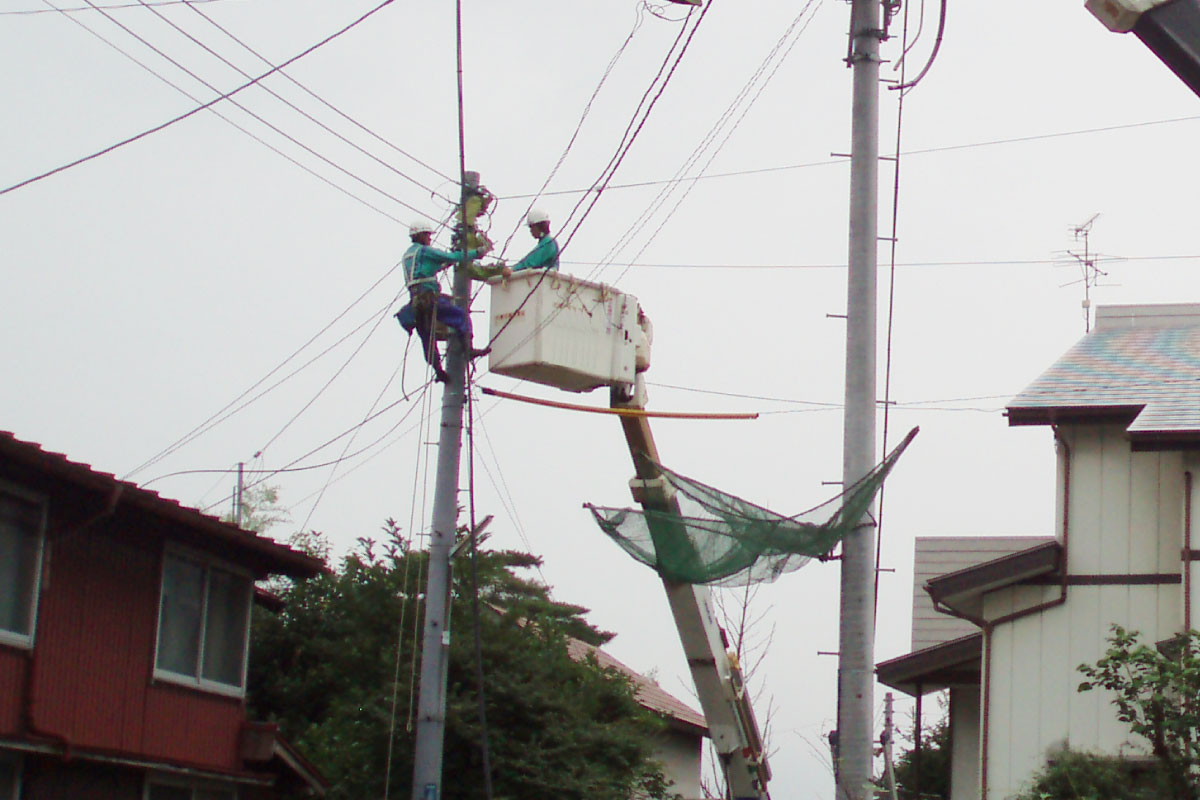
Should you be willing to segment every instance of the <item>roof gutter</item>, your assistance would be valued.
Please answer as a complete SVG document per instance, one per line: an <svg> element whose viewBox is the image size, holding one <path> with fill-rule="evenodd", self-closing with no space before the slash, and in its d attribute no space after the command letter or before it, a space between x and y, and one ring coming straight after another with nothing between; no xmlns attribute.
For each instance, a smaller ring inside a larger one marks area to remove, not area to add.
<svg viewBox="0 0 1200 800"><path fill-rule="evenodd" d="M1054 438L1063 450L1063 496L1060 593L1057 598L990 620L953 609L940 603L936 598L931 598L936 611L966 620L980 627L983 634L981 696L980 781L980 800L988 800L988 764L990 705L992 637L995 627L1066 604L1068 590L1069 538L1070 526L1071 448L1057 425L1053 425Z"/></svg>

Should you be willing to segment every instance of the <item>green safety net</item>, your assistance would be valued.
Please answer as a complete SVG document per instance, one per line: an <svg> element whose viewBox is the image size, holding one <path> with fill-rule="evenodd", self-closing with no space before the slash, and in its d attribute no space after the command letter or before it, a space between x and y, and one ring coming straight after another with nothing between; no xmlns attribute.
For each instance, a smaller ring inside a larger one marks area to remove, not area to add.
<svg viewBox="0 0 1200 800"><path fill-rule="evenodd" d="M646 460L645 466L676 490L679 512L664 506L661 510L602 507L586 504L603 531L635 558L655 569L663 579L680 583L737 586L772 581L783 574L800 568L814 558L826 558L837 544L862 522L888 472L919 430L915 427L889 454L864 477L837 496L816 507L795 516L783 516Z"/></svg>

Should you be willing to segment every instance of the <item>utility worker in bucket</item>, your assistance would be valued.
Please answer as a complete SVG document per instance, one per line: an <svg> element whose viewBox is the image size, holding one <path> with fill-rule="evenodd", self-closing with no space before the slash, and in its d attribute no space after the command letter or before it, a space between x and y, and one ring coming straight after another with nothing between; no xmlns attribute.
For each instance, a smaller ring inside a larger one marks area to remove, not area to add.
<svg viewBox="0 0 1200 800"><path fill-rule="evenodd" d="M512 265L504 267L500 273L509 278L512 273L526 269L538 269L557 270L559 265L559 248L557 242L550 234L550 216L545 210L534 208L527 214L527 222L531 236L538 241L536 245L523 259Z"/></svg>
<svg viewBox="0 0 1200 800"><path fill-rule="evenodd" d="M447 252L431 246L433 225L426 220L417 220L410 225L409 232L412 243L401 258L406 284L410 293L410 302L395 315L402 326L410 334L414 329L418 332L427 362L434 369L436 381L444 383L450 378L443 368L434 333L435 323L442 323L454 330L459 336L465 353L472 359L486 354L487 350L474 350L471 346L471 330L469 314L454 303L452 298L440 293L437 277L439 272L463 260L463 252ZM486 243L483 247L466 251L465 258L470 261L480 257L490 250Z"/></svg>

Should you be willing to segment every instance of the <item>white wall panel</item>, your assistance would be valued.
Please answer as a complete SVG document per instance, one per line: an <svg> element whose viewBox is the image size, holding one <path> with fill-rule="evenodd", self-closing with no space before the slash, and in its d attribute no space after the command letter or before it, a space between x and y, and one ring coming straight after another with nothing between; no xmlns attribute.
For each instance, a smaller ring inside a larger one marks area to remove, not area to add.
<svg viewBox="0 0 1200 800"><path fill-rule="evenodd" d="M1158 573L1162 549L1170 544L1163 539L1168 527L1162 518L1160 483L1162 479L1163 458L1157 453L1133 453L1129 502L1131 531L1128 564L1124 571L1136 574Z"/></svg>
<svg viewBox="0 0 1200 800"><path fill-rule="evenodd" d="M1100 634L1101 626L1099 591L1098 587L1071 587L1067 605L1069 621L1069 652L1068 661L1072 666L1087 662L1094 662L1103 650L1103 638ZM1090 748L1094 746L1094 739L1099 721L1097 703L1090 699L1085 699L1077 693L1070 693L1068 727L1072 747Z"/></svg>
<svg viewBox="0 0 1200 800"><path fill-rule="evenodd" d="M1069 609L1064 605L1047 610L1042 616L1040 673L1045 683L1039 705L1039 728L1041 735L1039 746L1043 752L1066 736L1069 729L1069 708L1074 685L1069 677L1075 665L1070 659L1070 640L1067 629L1070 618Z"/></svg>
<svg viewBox="0 0 1200 800"><path fill-rule="evenodd" d="M1160 528L1159 572L1167 573L1180 571L1183 533L1184 479L1183 454L1176 452L1160 453L1161 464L1159 490Z"/></svg>
<svg viewBox="0 0 1200 800"><path fill-rule="evenodd" d="M979 778L980 726L981 694L978 688L952 689L950 693L951 741L951 773L950 800L979 800L980 793Z"/></svg>
<svg viewBox="0 0 1200 800"><path fill-rule="evenodd" d="M1099 568L1093 571L1100 574L1118 574L1129 572L1131 453L1128 444L1117 430L1107 427L1097 427L1102 462L1098 500L1100 508L1099 530L1094 532L1083 530L1080 537L1072 536L1072 547L1081 539L1086 540L1098 535ZM1073 566L1071 571L1082 571Z"/></svg>
<svg viewBox="0 0 1200 800"><path fill-rule="evenodd" d="M1104 471L1102 439L1097 429L1072 429L1067 438L1071 446L1070 514L1069 549L1069 572L1094 574L1100 572L1101 492L1103 485Z"/></svg>

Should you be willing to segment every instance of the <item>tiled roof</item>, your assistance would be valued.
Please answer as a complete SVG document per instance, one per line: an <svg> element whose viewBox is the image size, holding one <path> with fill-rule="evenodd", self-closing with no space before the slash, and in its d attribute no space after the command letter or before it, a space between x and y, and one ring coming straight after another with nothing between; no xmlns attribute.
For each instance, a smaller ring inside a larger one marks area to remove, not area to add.
<svg viewBox="0 0 1200 800"><path fill-rule="evenodd" d="M0 466L7 464L82 488L102 492L114 499L118 508L131 506L174 523L179 529L221 548L224 553L239 552L266 571L297 577L310 577L324 570L324 565L320 560L281 544L267 537L248 531L131 483L117 479L114 474L98 471L88 464L72 461L63 454L47 451L37 443L19 440L10 432L0 430Z"/></svg>
<svg viewBox="0 0 1200 800"><path fill-rule="evenodd" d="M697 733L707 734L707 724L704 716L667 692L651 679L636 672L601 649L576 639L568 639L568 650L572 660L581 661L589 655L593 655L600 666L618 670L632 679L636 687L636 698L643 707L665 716L669 720Z"/></svg>
<svg viewBox="0 0 1200 800"><path fill-rule="evenodd" d="M1096 327L1011 402L1008 407L1010 424L1046 424L1068 416L1105 415L1131 418L1128 430L1133 439L1195 438L1200 432L1200 305L1175 305L1171 306L1116 306L1097 309Z"/></svg>

